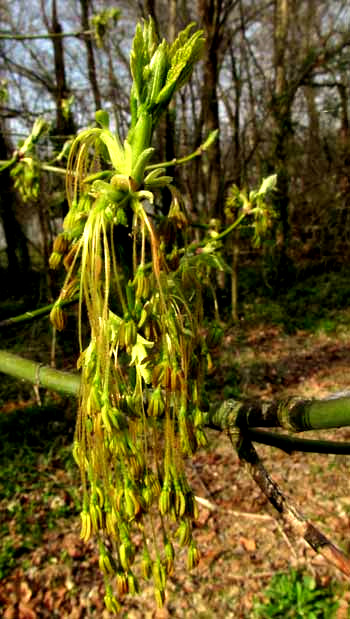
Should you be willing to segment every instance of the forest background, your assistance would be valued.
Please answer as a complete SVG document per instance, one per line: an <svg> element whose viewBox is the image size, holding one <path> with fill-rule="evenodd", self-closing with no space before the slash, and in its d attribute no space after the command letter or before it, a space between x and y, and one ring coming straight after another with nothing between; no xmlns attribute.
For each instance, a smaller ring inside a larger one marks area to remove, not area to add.
<svg viewBox="0 0 350 619"><path fill-rule="evenodd" d="M308 381L307 394L312 394L312 381L317 395L347 385L348 370L338 369L340 376L319 383L320 358L324 365L350 358L346 333L350 321L347 309L350 284L348 261L350 250L349 203L350 157L349 96L349 9L346 2L274 0L268 1L223 0L124 2L65 1L3 2L0 11L0 161L10 160L21 139L25 139L37 118L43 117L49 126L35 147L38 159L47 163L46 169L36 165L30 169L27 190L21 191L23 170L1 172L0 217L1 319L41 306L54 299L59 285L48 265L52 244L67 211L63 175L51 169L66 165L59 153L76 131L94 122L95 110L107 109L114 125L124 136L128 125L130 79L129 52L136 21L151 14L160 36L172 40L178 31L194 20L204 31L206 42L204 57L162 122L154 141L160 161L180 158L198 149L212 130L219 128L219 137L204 156L171 171L182 194L187 214L198 239L204 231L218 232L233 222L239 212L226 203L233 184L248 193L270 174L278 174L273 200L275 216L259 247L255 246L252 229L246 225L225 240L221 254L229 268L208 280L208 304L214 299L213 317L225 330L223 354L215 359L216 371L212 380L225 397L244 393L268 396ZM16 532L11 536L5 521L6 552L3 556L4 576L8 574L7 563L20 572L9 583L9 596L20 586L29 608L37 608L32 601L46 588L24 577L23 558L33 551L32 533L26 532L27 502L36 506L38 497L24 495L16 485L17 504L8 509L9 496L15 491L9 482L3 495ZM1 330L1 345L46 363L54 360L58 367L74 367L76 358L75 324L73 314L66 334L53 340L45 321L22 329ZM54 513L69 518L78 500L56 482L57 507L52 509L51 487L41 517ZM6 378L0 399L7 411L32 398L31 390ZM233 585L222 603L226 617L230 604L246 613L256 588L250 580L250 593L242 594ZM253 562L265 554L251 533L239 534L240 546ZM74 544L66 549L68 560L83 560L82 551ZM208 458L217 458L224 470L228 454L209 455L199 466L209 467ZM66 605L69 577L65 571L61 603ZM170 204L166 191L160 198L165 213ZM48 602L50 586L42 605L58 607L57 599ZM85 603L91 614L97 599ZM207 569L212 569L213 559L208 550ZM265 579L276 570L269 565ZM50 453L48 470L55 469Z"/></svg>

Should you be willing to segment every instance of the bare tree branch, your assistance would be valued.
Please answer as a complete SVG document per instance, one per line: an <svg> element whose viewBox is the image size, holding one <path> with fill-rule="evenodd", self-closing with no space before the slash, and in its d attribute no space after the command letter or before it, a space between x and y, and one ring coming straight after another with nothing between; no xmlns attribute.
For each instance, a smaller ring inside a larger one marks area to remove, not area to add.
<svg viewBox="0 0 350 619"><path fill-rule="evenodd" d="M20 41L31 40L39 40L57 38L85 38L86 36L90 36L94 34L93 30L87 29L89 30L83 30L68 32L55 33L47 34L49 33L27 34L19 34L7 32L0 32L0 40L16 40Z"/></svg>
<svg viewBox="0 0 350 619"><path fill-rule="evenodd" d="M252 477L269 501L278 512L285 528L286 532L298 537L303 537L316 553L320 554L325 558L327 562L333 565L346 575L350 577L350 559L321 532L311 523L306 519L286 496L285 497L278 485L272 480L249 439L244 436L229 432L230 439L240 458L246 467Z"/></svg>

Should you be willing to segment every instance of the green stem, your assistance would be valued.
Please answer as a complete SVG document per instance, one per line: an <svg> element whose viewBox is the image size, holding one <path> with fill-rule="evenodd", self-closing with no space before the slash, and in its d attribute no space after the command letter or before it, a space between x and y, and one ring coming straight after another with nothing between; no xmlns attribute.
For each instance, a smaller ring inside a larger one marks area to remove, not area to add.
<svg viewBox="0 0 350 619"><path fill-rule="evenodd" d="M231 225L220 233L215 237L214 236L214 240L219 241L221 240L230 234L241 222L246 216L252 214L254 211L254 209L250 210L252 211L242 213Z"/></svg>
<svg viewBox="0 0 350 619"><path fill-rule="evenodd" d="M56 173L65 176L67 172L66 168L62 168L55 166L54 166L47 164L41 164L41 169L45 171ZM70 172L71 175L75 173L74 172Z"/></svg>
<svg viewBox="0 0 350 619"><path fill-rule="evenodd" d="M209 242L213 243L214 242L220 241L234 231L235 229L246 216L254 212L254 210L244 213L227 228L220 233L215 236L211 238L206 237L203 241L192 243L187 247L180 248L178 251L178 255L184 255L189 249L192 252L198 249L205 247ZM197 227L201 227L210 228L210 226L201 226L197 225ZM145 266L145 268L149 267L148 262Z"/></svg>
<svg viewBox="0 0 350 619"><path fill-rule="evenodd" d="M145 167L145 171L150 171L155 169L171 167L176 165L180 165L185 164L193 160L198 157L202 156L204 152L208 149L207 140L202 144L194 151L188 155L184 157L180 158L173 158L172 160L155 164L151 164Z"/></svg>
<svg viewBox="0 0 350 619"><path fill-rule="evenodd" d="M36 310L26 312L18 316L9 318L4 320L0 321L0 329L9 326L20 323L32 321L42 317L49 314L55 303L52 303ZM64 301L60 301L60 306L65 307L71 305L78 302L80 296L76 295L75 297L69 300Z"/></svg>
<svg viewBox="0 0 350 619"><path fill-rule="evenodd" d="M40 163L40 168L45 171L55 173L66 176L66 168L62 168L43 163ZM20 161L17 157L13 157L12 159L5 161L7 160L0 160L0 173L5 170L9 168L19 161ZM70 172L70 174L75 174L74 172Z"/></svg>
<svg viewBox="0 0 350 619"><path fill-rule="evenodd" d="M13 165L18 161L17 157L13 157L12 159L8 160L1 160L0 163L0 173L9 168Z"/></svg>

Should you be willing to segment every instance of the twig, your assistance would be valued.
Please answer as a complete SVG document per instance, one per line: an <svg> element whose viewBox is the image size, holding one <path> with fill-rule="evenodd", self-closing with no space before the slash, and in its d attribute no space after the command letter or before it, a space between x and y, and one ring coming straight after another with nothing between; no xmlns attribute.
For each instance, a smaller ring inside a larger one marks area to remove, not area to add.
<svg viewBox="0 0 350 619"><path fill-rule="evenodd" d="M218 135L218 130L212 132L205 141L194 151L188 155L181 158L173 158L172 160L158 163L154 164L147 165L145 169L147 171L175 166L185 164L189 162L198 157L202 156L206 151L212 142L216 139Z"/></svg>
<svg viewBox="0 0 350 619"><path fill-rule="evenodd" d="M66 176L67 172L66 168L62 168L48 164L41 164L41 169L45 171L54 173ZM69 173L74 175L76 175L73 173Z"/></svg>
<svg viewBox="0 0 350 619"><path fill-rule="evenodd" d="M267 514L259 514L252 512L244 512L237 510L226 510L225 508L225 513L227 513L231 515L233 515L239 518L243 517L244 518L258 520L275 522L276 518Z"/></svg>
<svg viewBox="0 0 350 619"><path fill-rule="evenodd" d="M210 511L216 511L218 508L218 506L206 499L201 497L195 496L195 498L196 502L202 505L207 509Z"/></svg>
<svg viewBox="0 0 350 619"><path fill-rule="evenodd" d="M234 510L227 510L225 507L225 513L235 516L239 518L243 517L244 518L257 520L270 521L275 521L276 519L272 516L265 514L259 514L251 512L245 512ZM195 496L196 502L202 505L207 509L212 512L216 511L220 511L221 507L217 505L206 499L202 497Z"/></svg>
<svg viewBox="0 0 350 619"><path fill-rule="evenodd" d="M47 33L29 34L29 33L24 34L20 34L7 32L0 32L0 40L20 40L18 41L26 40L30 40L60 38L78 38L87 36L95 33L91 30L86 31L75 31L71 32Z"/></svg>

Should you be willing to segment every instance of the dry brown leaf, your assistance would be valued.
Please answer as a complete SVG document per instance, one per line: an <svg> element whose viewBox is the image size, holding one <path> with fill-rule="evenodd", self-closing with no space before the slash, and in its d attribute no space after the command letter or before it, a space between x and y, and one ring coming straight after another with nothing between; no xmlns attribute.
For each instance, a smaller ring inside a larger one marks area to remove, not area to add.
<svg viewBox="0 0 350 619"><path fill-rule="evenodd" d="M256 544L255 540L251 538L241 537L240 536L239 541L246 551L251 553L256 551Z"/></svg>
<svg viewBox="0 0 350 619"><path fill-rule="evenodd" d="M78 534L72 533L67 533L61 542L61 548L66 551L68 555L72 558L78 558L82 556L82 552L83 550L81 541Z"/></svg>
<svg viewBox="0 0 350 619"><path fill-rule="evenodd" d="M19 608L19 616L18 614L19 619L36 619L37 615L35 611L29 606L25 604L20 603Z"/></svg>

